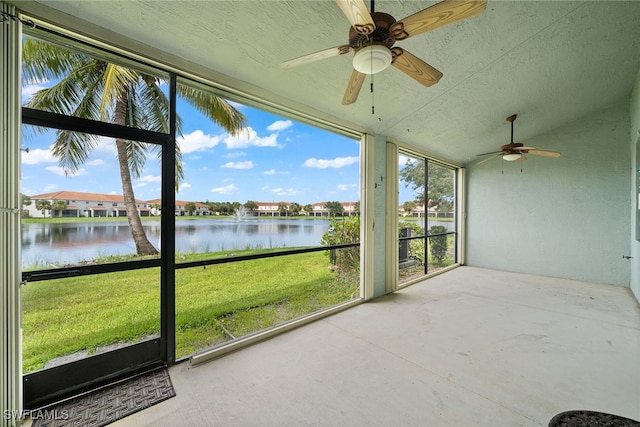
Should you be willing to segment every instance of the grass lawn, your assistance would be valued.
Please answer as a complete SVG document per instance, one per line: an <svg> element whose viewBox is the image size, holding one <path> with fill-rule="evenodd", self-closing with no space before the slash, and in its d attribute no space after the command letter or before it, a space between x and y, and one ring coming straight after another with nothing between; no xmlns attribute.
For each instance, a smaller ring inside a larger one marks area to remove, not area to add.
<svg viewBox="0 0 640 427"><path fill-rule="evenodd" d="M176 270L176 356L180 358L209 347L351 299L358 296L358 276L351 277L329 270L329 258L325 252L309 253ZM98 347L119 343L131 343L159 333L159 300L160 268L151 268L142 270L129 271L29 283L23 290L23 368L25 373L44 368L46 362L55 358L81 351L95 352ZM196 254L183 256L188 260L203 258L213 258L216 254ZM237 255L256 251L236 251Z"/></svg>

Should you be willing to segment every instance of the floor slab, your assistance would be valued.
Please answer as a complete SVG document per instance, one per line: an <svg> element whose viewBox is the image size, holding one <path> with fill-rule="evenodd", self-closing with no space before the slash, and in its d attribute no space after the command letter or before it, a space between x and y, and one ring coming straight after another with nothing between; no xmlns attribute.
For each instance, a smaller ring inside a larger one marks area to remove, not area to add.
<svg viewBox="0 0 640 427"><path fill-rule="evenodd" d="M460 268L334 315L199 366L182 363L169 369L178 396L112 424L117 427L146 425L217 426L293 426L310 425L359 426L546 426L554 414L571 409L588 409L608 412L640 420L640 307L627 288L466 267Z"/></svg>

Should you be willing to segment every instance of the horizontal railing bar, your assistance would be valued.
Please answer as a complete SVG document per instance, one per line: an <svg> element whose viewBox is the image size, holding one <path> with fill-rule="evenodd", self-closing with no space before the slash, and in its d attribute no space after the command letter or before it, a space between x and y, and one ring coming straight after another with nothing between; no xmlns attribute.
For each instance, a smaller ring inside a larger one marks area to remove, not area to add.
<svg viewBox="0 0 640 427"><path fill-rule="evenodd" d="M250 260L298 254L345 248L359 246L361 243L349 243L351 244L346 244L315 247L277 251L257 254L233 256L224 258L216 258L205 260L185 262L175 264L175 268L178 269L203 266L215 264L220 264L230 262Z"/></svg>
<svg viewBox="0 0 640 427"><path fill-rule="evenodd" d="M115 138L119 138L155 144L167 144L171 137L168 134L125 126L78 117L63 115L46 111L22 107L22 116L24 124L46 127L62 130L78 132Z"/></svg>
<svg viewBox="0 0 640 427"><path fill-rule="evenodd" d="M21 273L23 282L32 282L79 276L110 273L155 267L161 267L161 258L155 259L80 266L65 267L48 270L38 270L25 272ZM213 258L205 260L183 262L175 264L175 269L179 269L250 260L322 251L360 246L360 243L345 244L283 250L256 254L234 256L222 258Z"/></svg>
<svg viewBox="0 0 640 427"><path fill-rule="evenodd" d="M433 237L448 235L454 235L458 233L456 232L446 232L442 233L438 233L425 235L416 236L404 237L399 237L399 241L408 240L421 239Z"/></svg>
<svg viewBox="0 0 640 427"><path fill-rule="evenodd" d="M39 270L24 272L22 274L22 280L26 282L31 282L56 279L60 278L117 272L156 267L160 267L161 263L161 258L154 259L100 264L57 268L49 270Z"/></svg>

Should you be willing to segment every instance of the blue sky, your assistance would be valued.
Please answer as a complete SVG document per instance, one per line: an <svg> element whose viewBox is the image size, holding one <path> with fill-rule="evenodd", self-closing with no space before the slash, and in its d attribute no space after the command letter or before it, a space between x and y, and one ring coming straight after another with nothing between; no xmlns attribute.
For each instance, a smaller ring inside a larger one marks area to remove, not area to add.
<svg viewBox="0 0 640 427"><path fill-rule="evenodd" d="M182 101L178 101L178 114L183 118L183 136L178 139L183 155L184 179L177 194L178 200L199 201L237 201L243 203L249 200L264 202L283 201L305 204L332 200L347 201L359 201L359 157L360 145L358 141L252 108L235 104L247 118L247 127L240 135L232 136ZM26 130L23 137L23 148L29 148L29 153L22 152L22 192L29 195L65 190L112 194L122 194L113 140L106 138L102 139L75 176L65 176L49 149L55 138L53 131L38 135ZM160 166L154 156L150 156L142 176L133 182L136 198L146 200L160 198ZM44 84L23 86L23 103L36 90L47 86Z"/></svg>

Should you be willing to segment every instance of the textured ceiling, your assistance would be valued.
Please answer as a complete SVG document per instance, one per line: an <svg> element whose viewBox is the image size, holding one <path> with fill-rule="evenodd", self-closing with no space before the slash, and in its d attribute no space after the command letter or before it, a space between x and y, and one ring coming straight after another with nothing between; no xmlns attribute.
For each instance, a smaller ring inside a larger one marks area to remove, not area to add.
<svg viewBox="0 0 640 427"><path fill-rule="evenodd" d="M515 130L516 141L523 141L605 107L628 99L640 66L640 1L489 1L483 14L396 43L444 73L438 84L425 88L392 67L374 76L374 97L371 97L368 77L356 103L343 107L341 100L350 75L352 54L332 58L288 70L282 69L278 64L291 58L347 43L349 24L333 1L157 1L139 0L85 1L43 0L37 2L188 60L235 79L279 95L297 105L305 105L374 133L383 134L449 160L464 163L474 160L476 154L494 150L509 142L509 125L504 118L516 112L519 116ZM399 20L437 2L430 1L379 1L375 3L376 11L387 12ZM373 101L375 114L370 113Z"/></svg>

